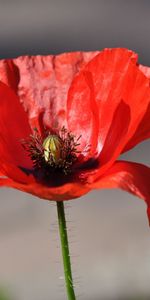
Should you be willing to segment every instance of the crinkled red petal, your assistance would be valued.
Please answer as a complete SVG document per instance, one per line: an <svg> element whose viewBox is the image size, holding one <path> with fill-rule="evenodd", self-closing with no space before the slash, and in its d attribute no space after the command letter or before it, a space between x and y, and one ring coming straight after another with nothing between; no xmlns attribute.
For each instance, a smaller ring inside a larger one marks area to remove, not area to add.
<svg viewBox="0 0 150 300"><path fill-rule="evenodd" d="M66 53L54 56L55 55L41 56L25 56L12 60L16 67L17 65L20 80L17 88L17 92L24 106L26 111L29 113L29 117L32 127L40 128L41 133L43 129L43 125L55 129L55 128L60 129L63 125L67 126L66 121L66 107L67 93L73 78L78 72L89 60L95 56L98 52L77 52L73 53Z"/></svg>
<svg viewBox="0 0 150 300"><path fill-rule="evenodd" d="M0 81L0 157L4 160L6 164L10 163L18 166L27 168L31 167L32 163L27 154L24 150L21 144L22 139L25 139L30 136L31 130L28 123L28 119L26 114L23 109L22 105L20 103L18 98L12 90L7 86Z"/></svg>
<svg viewBox="0 0 150 300"><path fill-rule="evenodd" d="M88 185L92 188L100 189L101 188L120 188L137 196L145 200L147 204L148 209L147 209L149 221L150 223L150 182L149 184L150 178L150 168L141 164L130 162L123 161L119 161L115 163L114 163L112 167L108 170L106 174L101 177L100 177L94 182Z"/></svg>

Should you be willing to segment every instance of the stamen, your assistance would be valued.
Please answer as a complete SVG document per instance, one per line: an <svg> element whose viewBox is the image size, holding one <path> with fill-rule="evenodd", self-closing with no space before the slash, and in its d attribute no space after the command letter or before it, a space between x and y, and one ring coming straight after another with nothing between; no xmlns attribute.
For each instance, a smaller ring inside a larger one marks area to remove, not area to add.
<svg viewBox="0 0 150 300"><path fill-rule="evenodd" d="M76 139L74 135L70 132L69 132L63 127L59 133L53 134L49 132L45 132L47 136L43 139L38 133L36 127L34 130L34 134L30 136L28 140L22 142L24 148L29 154L33 162L34 169L41 172L47 176L54 171L58 171L63 173L66 175L72 172L72 168L73 164L77 161L77 154L81 152L76 149L79 145L79 140L81 136Z"/></svg>

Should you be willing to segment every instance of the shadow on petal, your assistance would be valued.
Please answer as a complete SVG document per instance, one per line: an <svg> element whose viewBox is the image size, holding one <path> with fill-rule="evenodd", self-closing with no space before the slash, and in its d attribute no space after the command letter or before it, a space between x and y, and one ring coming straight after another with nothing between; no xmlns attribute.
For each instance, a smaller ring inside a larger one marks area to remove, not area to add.
<svg viewBox="0 0 150 300"><path fill-rule="evenodd" d="M114 114L112 122L105 140L104 145L99 157L101 165L103 165L112 160L116 159L116 158L120 153L120 148L121 148L127 134L130 122L130 109L128 105L122 100L118 105Z"/></svg>

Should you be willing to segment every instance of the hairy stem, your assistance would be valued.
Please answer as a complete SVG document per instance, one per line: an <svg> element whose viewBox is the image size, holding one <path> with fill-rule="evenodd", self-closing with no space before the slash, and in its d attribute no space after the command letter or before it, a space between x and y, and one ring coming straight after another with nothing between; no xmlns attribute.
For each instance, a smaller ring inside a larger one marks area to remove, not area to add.
<svg viewBox="0 0 150 300"><path fill-rule="evenodd" d="M66 222L65 216L64 203L62 202L57 202L57 208L59 227L60 239L61 243L62 253L64 269L65 280L67 293L68 300L76 300L75 294L74 291L73 281L72 274L70 256L69 251L69 247Z"/></svg>

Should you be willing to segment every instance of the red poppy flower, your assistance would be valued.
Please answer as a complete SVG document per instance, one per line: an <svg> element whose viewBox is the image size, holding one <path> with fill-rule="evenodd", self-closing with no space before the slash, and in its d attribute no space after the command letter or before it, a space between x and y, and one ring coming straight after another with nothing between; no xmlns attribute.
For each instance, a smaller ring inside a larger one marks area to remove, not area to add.
<svg viewBox="0 0 150 300"><path fill-rule="evenodd" d="M55 56L26 56L13 59L0 61L0 177L0 185L12 187L27 192L44 199L60 201L67 200L79 197L96 188L121 188L142 198L146 201L148 208L148 214L150 218L150 168L141 164L117 160L120 154L130 149L140 142L150 137L150 90L149 86L150 68L137 65L137 56L134 52L124 49L106 49L100 52L84 52L68 53Z"/></svg>

